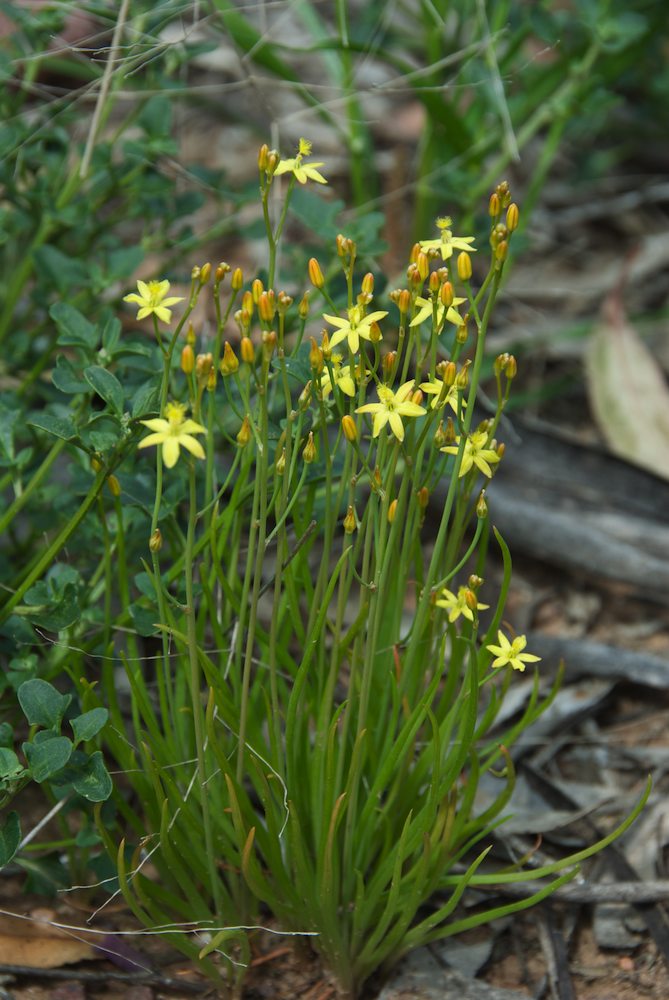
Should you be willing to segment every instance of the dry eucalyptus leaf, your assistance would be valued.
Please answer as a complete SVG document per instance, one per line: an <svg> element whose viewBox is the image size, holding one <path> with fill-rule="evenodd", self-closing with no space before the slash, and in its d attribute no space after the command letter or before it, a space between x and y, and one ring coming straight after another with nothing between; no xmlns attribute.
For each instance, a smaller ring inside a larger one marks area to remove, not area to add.
<svg viewBox="0 0 669 1000"><path fill-rule="evenodd" d="M586 356L586 374L592 410L597 423L607 443L614 454L669 480L669 389L662 371L650 352L626 319L620 296L610 296L604 305L602 322L593 333Z"/></svg>
<svg viewBox="0 0 669 1000"><path fill-rule="evenodd" d="M0 965L16 965L39 969L55 968L85 960L98 959L102 956L94 950L92 943L82 939L83 935L76 932L67 932L55 926L51 922L39 919L34 920L4 915L0 915Z"/></svg>

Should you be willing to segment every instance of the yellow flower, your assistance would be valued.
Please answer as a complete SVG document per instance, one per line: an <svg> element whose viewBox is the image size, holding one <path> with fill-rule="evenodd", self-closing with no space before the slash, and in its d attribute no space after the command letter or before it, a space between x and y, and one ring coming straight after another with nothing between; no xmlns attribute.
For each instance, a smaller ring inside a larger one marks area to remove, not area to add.
<svg viewBox="0 0 669 1000"><path fill-rule="evenodd" d="M427 413L424 408L408 399L414 388L414 379L403 384L395 394L388 386L378 385L377 390L379 403L366 404L357 408L356 413L374 413L372 437L378 437L382 428L388 423L397 440L401 442L404 438L404 429L401 417L415 417Z"/></svg>
<svg viewBox="0 0 669 1000"><path fill-rule="evenodd" d="M490 465L499 462L500 457L493 449L487 448L488 436L485 431L477 431L470 435L466 441L459 473L460 478L470 471L471 467L475 466L486 476L491 479L492 473ZM458 454L460 439L458 435L454 445L441 448L442 453Z"/></svg>
<svg viewBox="0 0 669 1000"><path fill-rule="evenodd" d="M517 636L511 643L500 630L498 634L499 646L489 645L485 648L497 657L492 663L492 667L501 667L507 665L511 665L513 669L523 672L527 663L540 661L541 657L528 653L523 653L527 642L525 635Z"/></svg>
<svg viewBox="0 0 669 1000"><path fill-rule="evenodd" d="M458 327L462 324L463 320L455 307L466 301L463 297L454 297L452 305L447 308L439 301L437 305L437 329L441 329L444 319L444 314L449 322ZM427 319L432 317L433 311L432 300L421 297L416 297L416 304L421 307L410 323L410 327L418 326Z"/></svg>
<svg viewBox="0 0 669 1000"><path fill-rule="evenodd" d="M179 457L181 445L197 458L204 459L205 453L201 443L191 435L206 433L206 428L191 419L184 419L186 407L177 402L169 402L165 409L165 418L157 418L139 421L154 432L142 440L137 447L142 448L154 445L162 445L162 458L166 467L171 468L175 465Z"/></svg>
<svg viewBox="0 0 669 1000"><path fill-rule="evenodd" d="M467 602L467 595L475 593L465 586L461 586L458 590L457 596L449 590L445 588L442 590L440 599L435 601L436 606L445 608L449 611L448 618L449 622L453 623L462 615L470 621L474 620L473 610ZM469 600L476 600L475 606L476 610L487 609L489 606L477 601L475 595Z"/></svg>
<svg viewBox="0 0 669 1000"><path fill-rule="evenodd" d="M446 388L443 397L441 395L445 385L441 379L436 379L431 382L420 383L420 388L425 392L434 396L431 403L431 409L441 408L449 404L453 410L457 415L459 402L459 390L455 383ZM462 397L462 407L465 408L467 404L467 400Z"/></svg>
<svg viewBox="0 0 669 1000"><path fill-rule="evenodd" d="M342 366L341 361L341 356L334 353L331 357L332 371L335 386L340 389L343 393L350 397L355 396L355 383L351 375L349 365ZM328 367L326 365L321 374L321 390L324 400L329 395L332 390L332 381Z"/></svg>
<svg viewBox="0 0 669 1000"><path fill-rule="evenodd" d="M441 230L439 239L420 241L420 246L423 251L435 248L439 249L443 260L449 259L452 255L455 249L464 251L475 252L475 248L470 245L474 242L474 237L458 237L453 235L450 229L452 221L449 217L441 217L436 220L436 225Z"/></svg>
<svg viewBox="0 0 669 1000"><path fill-rule="evenodd" d="M332 325L338 328L329 341L330 347L334 347L344 339L348 339L348 344L352 353L356 354L360 346L360 338L367 340L372 339L371 328L372 324L387 316L387 311L376 311L365 316L361 307L356 305L348 310L348 319L323 314L323 318Z"/></svg>
<svg viewBox="0 0 669 1000"><path fill-rule="evenodd" d="M171 311L169 307L183 301L183 297L166 297L170 287L170 282L166 280L145 282L138 279L137 286L139 294L133 293L124 296L124 301L134 303L139 306L137 320L141 320L152 314L156 315L158 319L166 323L171 322Z"/></svg>
<svg viewBox="0 0 669 1000"><path fill-rule="evenodd" d="M311 142L301 138L299 141L299 147L297 156L289 159L281 159L274 173L276 175L292 172L298 182L304 184L310 179L322 184L327 184L327 181L316 168L324 165L324 162L303 163L303 157L311 154Z"/></svg>

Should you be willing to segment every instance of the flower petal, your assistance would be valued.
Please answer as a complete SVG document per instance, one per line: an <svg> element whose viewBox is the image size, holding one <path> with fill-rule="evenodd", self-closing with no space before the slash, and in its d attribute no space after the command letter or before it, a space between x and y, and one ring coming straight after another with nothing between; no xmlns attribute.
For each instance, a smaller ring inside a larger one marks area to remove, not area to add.
<svg viewBox="0 0 669 1000"><path fill-rule="evenodd" d="M148 420L141 420L140 423L153 431L165 433L169 432L170 426L168 421L162 418L152 418Z"/></svg>
<svg viewBox="0 0 669 1000"><path fill-rule="evenodd" d="M205 459L205 452L200 442L195 438L187 434L180 434L177 440L179 445L183 446L185 448L196 457L201 459Z"/></svg>
<svg viewBox="0 0 669 1000"><path fill-rule="evenodd" d="M164 464L168 468L172 468L176 463L179 457L179 440L173 436L165 439L163 443L162 454Z"/></svg>

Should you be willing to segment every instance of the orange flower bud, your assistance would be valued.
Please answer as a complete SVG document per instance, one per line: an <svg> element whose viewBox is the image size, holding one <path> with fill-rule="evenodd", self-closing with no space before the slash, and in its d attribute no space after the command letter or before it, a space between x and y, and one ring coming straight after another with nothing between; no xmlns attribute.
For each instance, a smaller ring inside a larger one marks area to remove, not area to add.
<svg viewBox="0 0 669 1000"><path fill-rule="evenodd" d="M274 293L270 290L269 292L263 291L261 292L257 303L259 316L263 322L270 323L273 321L276 311Z"/></svg>
<svg viewBox="0 0 669 1000"><path fill-rule="evenodd" d="M489 202L489 213L490 217L494 219L498 217L501 209L500 200L498 193L496 191L491 194Z"/></svg>
<svg viewBox="0 0 669 1000"><path fill-rule="evenodd" d="M358 437L357 429L355 421L351 415L345 414L342 418L341 423L343 434L348 441L352 443L356 442Z"/></svg>
<svg viewBox="0 0 669 1000"><path fill-rule="evenodd" d="M255 350L252 342L249 337L242 337L240 345L240 353L242 361L248 364L254 364L255 360Z"/></svg>
<svg viewBox="0 0 669 1000"><path fill-rule="evenodd" d="M271 178L278 167L280 160L280 154L275 150L271 150L268 154L267 159L266 172Z"/></svg>
<svg viewBox="0 0 669 1000"><path fill-rule="evenodd" d="M237 267L232 273L231 282L231 286L232 290L236 292L240 291L243 285L243 273L241 268Z"/></svg>
<svg viewBox="0 0 669 1000"><path fill-rule="evenodd" d="M470 280L472 276L472 264L470 254L463 250L459 255L457 261L457 271L459 279L463 282L466 282Z"/></svg>
<svg viewBox="0 0 669 1000"><path fill-rule="evenodd" d="M309 303L308 294L309 293L305 292L298 306L298 314L300 319L304 320L308 317L309 309Z"/></svg>
<svg viewBox="0 0 669 1000"><path fill-rule="evenodd" d="M423 393L419 388L412 393L410 398L412 402L418 405L422 404L424 398Z"/></svg>
<svg viewBox="0 0 669 1000"><path fill-rule="evenodd" d="M331 356L330 342L329 337L328 331L324 329L322 332L321 346L321 350L323 354L324 360L330 360Z"/></svg>
<svg viewBox="0 0 669 1000"><path fill-rule="evenodd" d="M477 611L479 606L477 595L473 591L468 588L465 588L464 593L464 599L467 606L471 611Z"/></svg>
<svg viewBox="0 0 669 1000"><path fill-rule="evenodd" d="M505 453L505 445L503 442L499 442L494 448L500 460L502 459Z"/></svg>
<svg viewBox="0 0 669 1000"><path fill-rule="evenodd" d="M402 289L400 292L397 303L401 315L406 315L409 310L411 302L411 294L408 289Z"/></svg>
<svg viewBox="0 0 669 1000"><path fill-rule="evenodd" d="M452 306L454 299L454 290L450 281L445 281L441 287L440 292L440 302L447 308Z"/></svg>
<svg viewBox="0 0 669 1000"><path fill-rule="evenodd" d="M199 279L201 286L204 286L209 280L211 273L211 263L207 262L201 267Z"/></svg>
<svg viewBox="0 0 669 1000"><path fill-rule="evenodd" d="M506 377L510 380L516 377L517 371L517 363L514 355L509 355L504 369Z"/></svg>
<svg viewBox="0 0 669 1000"><path fill-rule="evenodd" d="M293 303L293 298L284 291L280 291L277 298L277 307L280 314L284 316Z"/></svg>
<svg viewBox="0 0 669 1000"><path fill-rule="evenodd" d="M152 553L156 553L160 551L162 547L162 535L160 529L156 528L150 537L149 542L149 548Z"/></svg>
<svg viewBox="0 0 669 1000"><path fill-rule="evenodd" d="M248 317L252 317L254 309L254 299L251 291L248 290L243 293L242 299L242 310L247 313Z"/></svg>
<svg viewBox="0 0 669 1000"><path fill-rule="evenodd" d="M441 376L446 386L450 388L455 383L457 375L457 368L455 363L451 361L443 364L442 374Z"/></svg>
<svg viewBox="0 0 669 1000"><path fill-rule="evenodd" d="M397 355L395 351L390 351L382 358L382 366L384 377L387 381L390 377L394 367Z"/></svg>
<svg viewBox="0 0 669 1000"><path fill-rule="evenodd" d="M268 361L272 356L276 347L277 339L276 331L263 331L262 338L263 354Z"/></svg>
<svg viewBox="0 0 669 1000"><path fill-rule="evenodd" d="M227 273L231 271L230 265L224 262L220 262L216 269L215 276L215 285L218 286L224 279Z"/></svg>
<svg viewBox="0 0 669 1000"><path fill-rule="evenodd" d="M310 464L315 460L317 452L316 451L316 446L314 440L313 431L310 431L308 437L307 442L303 450L302 455L303 459L306 464Z"/></svg>
<svg viewBox="0 0 669 1000"><path fill-rule="evenodd" d="M259 300L264 288L262 281L258 277L252 281L251 291L253 302L256 306L258 304Z"/></svg>
<svg viewBox="0 0 669 1000"><path fill-rule="evenodd" d="M415 264L422 281L427 279L429 272L429 260L427 255L421 251L417 256Z"/></svg>
<svg viewBox="0 0 669 1000"><path fill-rule="evenodd" d="M188 342L182 349L180 362L182 371L187 375L193 372L195 364L195 355L192 347Z"/></svg>
<svg viewBox="0 0 669 1000"><path fill-rule="evenodd" d="M467 322L465 321L457 328L456 333L456 339L459 344L463 344L466 343L468 336L468 331Z"/></svg>
<svg viewBox="0 0 669 1000"><path fill-rule="evenodd" d="M258 154L258 167L260 171L264 172L267 168L269 149L267 144L263 143L260 148Z"/></svg>
<svg viewBox="0 0 669 1000"><path fill-rule="evenodd" d="M370 329L369 338L370 342L375 343L379 343L382 339L382 335L379 323L375 321L370 324Z"/></svg>
<svg viewBox="0 0 669 1000"><path fill-rule="evenodd" d="M396 514L398 502L396 498L391 501L389 506L387 516L388 522L392 524L394 522Z"/></svg>
<svg viewBox="0 0 669 1000"><path fill-rule="evenodd" d="M508 243L506 240L502 240L497 246L495 250L495 256L497 260L501 262L505 261L508 255Z"/></svg>
<svg viewBox="0 0 669 1000"><path fill-rule="evenodd" d="M361 284L361 289L363 294L371 296L374 290L374 276L371 272L367 272L363 278Z"/></svg>
<svg viewBox="0 0 669 1000"><path fill-rule="evenodd" d="M239 447L243 447L247 446L251 439L252 435L252 429L249 417L245 414L240 429L237 434L236 439Z"/></svg>
<svg viewBox="0 0 669 1000"><path fill-rule="evenodd" d="M308 263L308 272L309 278L314 287L321 289L324 287L325 281L320 265L316 258L312 257Z"/></svg>
<svg viewBox="0 0 669 1000"><path fill-rule="evenodd" d="M224 377L235 373L239 367L239 361L234 351L228 341L225 340L223 356L220 362L220 372Z"/></svg>
<svg viewBox="0 0 669 1000"><path fill-rule="evenodd" d="M416 494L418 506L424 511L427 507L429 502L429 498L430 494L426 486L423 486Z"/></svg>
<svg viewBox="0 0 669 1000"><path fill-rule="evenodd" d="M421 250L420 243L415 243L412 247L409 257L409 264L415 264L417 260L418 256L422 251Z"/></svg>
<svg viewBox="0 0 669 1000"><path fill-rule="evenodd" d="M437 271L430 272L428 285L430 293L435 294L439 291L440 287L440 280L439 275Z"/></svg>

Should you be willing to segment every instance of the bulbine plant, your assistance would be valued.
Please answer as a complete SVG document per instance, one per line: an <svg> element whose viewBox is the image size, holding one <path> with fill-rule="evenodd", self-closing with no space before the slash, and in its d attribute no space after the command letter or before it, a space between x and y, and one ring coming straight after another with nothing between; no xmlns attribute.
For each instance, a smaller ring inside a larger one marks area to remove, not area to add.
<svg viewBox="0 0 669 1000"><path fill-rule="evenodd" d="M100 831L117 864L121 890L142 923L172 931L174 943L239 994L255 928L310 937L344 997L355 998L368 978L417 946L533 905L575 875L577 863L623 832L642 805L607 839L565 860L530 870L519 865L497 870L485 859L515 784L510 746L546 707L557 687L541 698L538 678L523 714L495 736L489 735L515 673L538 661L502 621L512 562L502 538L491 529L503 557L504 579L498 591L486 582L486 554L491 533L484 487L504 456L497 430L517 367L512 355L495 359L496 408L483 422L474 415L488 327L519 213L504 182L491 194L488 256L445 217L410 253L405 284L377 302L373 273L359 273L357 244L341 234L328 266L309 262L310 294L277 290L277 254L295 185L327 183L305 140L291 159L262 146L257 164L268 248L267 273L249 283L229 265L195 267L188 298L171 295L168 280L142 282L125 297L152 324L162 368L125 411L125 388L107 365L87 366L83 377L106 405L102 417L122 428L107 438L69 432L93 457L92 506L106 480L115 501L112 516L104 518L106 580L118 580L118 605L108 599L101 628L107 653L97 687L70 670L89 711L98 704L111 714L103 734L123 776L115 795L122 840L103 822ZM482 911L457 908L467 888L530 879L539 883L532 897ZM193 308L212 289L215 331L205 342L191 324ZM499 779L498 797L483 809L476 804L477 785L486 773ZM139 521L149 547L131 563ZM119 695L114 662L124 664L128 690ZM474 281L474 262L486 255L490 263ZM75 361L67 374L80 379Z"/></svg>

